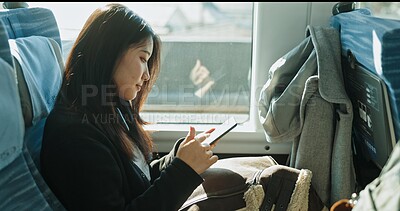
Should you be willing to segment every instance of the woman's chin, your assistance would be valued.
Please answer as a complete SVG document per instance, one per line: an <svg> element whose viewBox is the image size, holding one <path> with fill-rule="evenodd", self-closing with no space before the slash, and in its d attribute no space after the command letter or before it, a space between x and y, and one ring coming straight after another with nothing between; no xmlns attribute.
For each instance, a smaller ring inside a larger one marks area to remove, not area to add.
<svg viewBox="0 0 400 211"><path fill-rule="evenodd" d="M122 98L127 101L131 101L135 99L137 95L137 93L135 92L133 92L129 94L124 94Z"/></svg>

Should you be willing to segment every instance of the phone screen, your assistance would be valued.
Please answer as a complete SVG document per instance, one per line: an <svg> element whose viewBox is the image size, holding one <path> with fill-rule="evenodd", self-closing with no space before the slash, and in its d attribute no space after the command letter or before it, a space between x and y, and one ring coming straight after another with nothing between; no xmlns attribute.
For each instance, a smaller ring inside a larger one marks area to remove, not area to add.
<svg viewBox="0 0 400 211"><path fill-rule="evenodd" d="M207 143L210 145L222 137L230 131L235 127L237 126L237 123L233 117L231 117L228 119L223 123L217 127L215 129L210 135L207 139L206 139L201 143Z"/></svg>

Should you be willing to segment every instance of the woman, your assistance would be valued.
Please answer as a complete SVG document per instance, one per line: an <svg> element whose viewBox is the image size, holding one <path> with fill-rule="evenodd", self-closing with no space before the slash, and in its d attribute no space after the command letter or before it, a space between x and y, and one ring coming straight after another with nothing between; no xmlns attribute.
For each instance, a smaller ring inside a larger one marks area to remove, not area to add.
<svg viewBox="0 0 400 211"><path fill-rule="evenodd" d="M190 127L187 137L178 140L170 153L159 159L152 159L152 141L150 136L142 127L146 123L139 115L146 98L158 75L160 63L160 39L146 22L132 11L120 4L113 3L94 11L85 24L76 41L66 62L66 69L63 83L55 107L47 119L43 139L41 158L42 173L47 183L68 210L178 210L195 188L204 181L199 175L219 159L211 153L212 146L200 144L214 129L207 131L196 136L194 128Z"/></svg>

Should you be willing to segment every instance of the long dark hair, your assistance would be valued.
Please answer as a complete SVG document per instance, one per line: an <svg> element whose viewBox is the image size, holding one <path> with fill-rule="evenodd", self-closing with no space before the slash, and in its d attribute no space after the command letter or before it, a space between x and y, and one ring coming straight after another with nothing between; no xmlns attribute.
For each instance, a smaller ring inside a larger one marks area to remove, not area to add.
<svg viewBox="0 0 400 211"><path fill-rule="evenodd" d="M84 25L73 46L67 59L64 80L59 94L58 101L68 106L69 108L93 114L110 114L117 115L116 108L122 104L130 109L133 114L133 122L130 122L131 125L130 138L121 121L115 123L109 122L107 124L96 122L96 125L106 132L112 141L130 158L134 158L134 143L142 151L148 162L151 158L150 155L153 145L150 136L142 127L148 123L142 119L139 114L153 85L158 77L160 64L160 54L161 42L159 37L145 21L131 10L123 5L115 3L111 3L102 8L96 9L90 16ZM123 55L129 48L140 46L149 38L153 40L153 53L148 61L148 66L150 79L144 83L141 90L130 104L124 103L117 95L116 86L113 80L114 71L116 66Z"/></svg>

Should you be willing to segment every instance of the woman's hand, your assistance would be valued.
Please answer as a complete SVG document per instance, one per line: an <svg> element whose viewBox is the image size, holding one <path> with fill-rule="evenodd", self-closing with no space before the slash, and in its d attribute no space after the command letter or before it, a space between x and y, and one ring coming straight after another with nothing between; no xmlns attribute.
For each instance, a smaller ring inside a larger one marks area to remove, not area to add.
<svg viewBox="0 0 400 211"><path fill-rule="evenodd" d="M214 155L212 151L213 146L201 144L209 135L215 129L213 128L207 131L199 134L195 137L195 131L194 127L190 127L190 129L184 141L182 141L178 149L176 156L182 160L187 164L195 171L199 174L203 173L207 169L218 160L218 156Z"/></svg>

